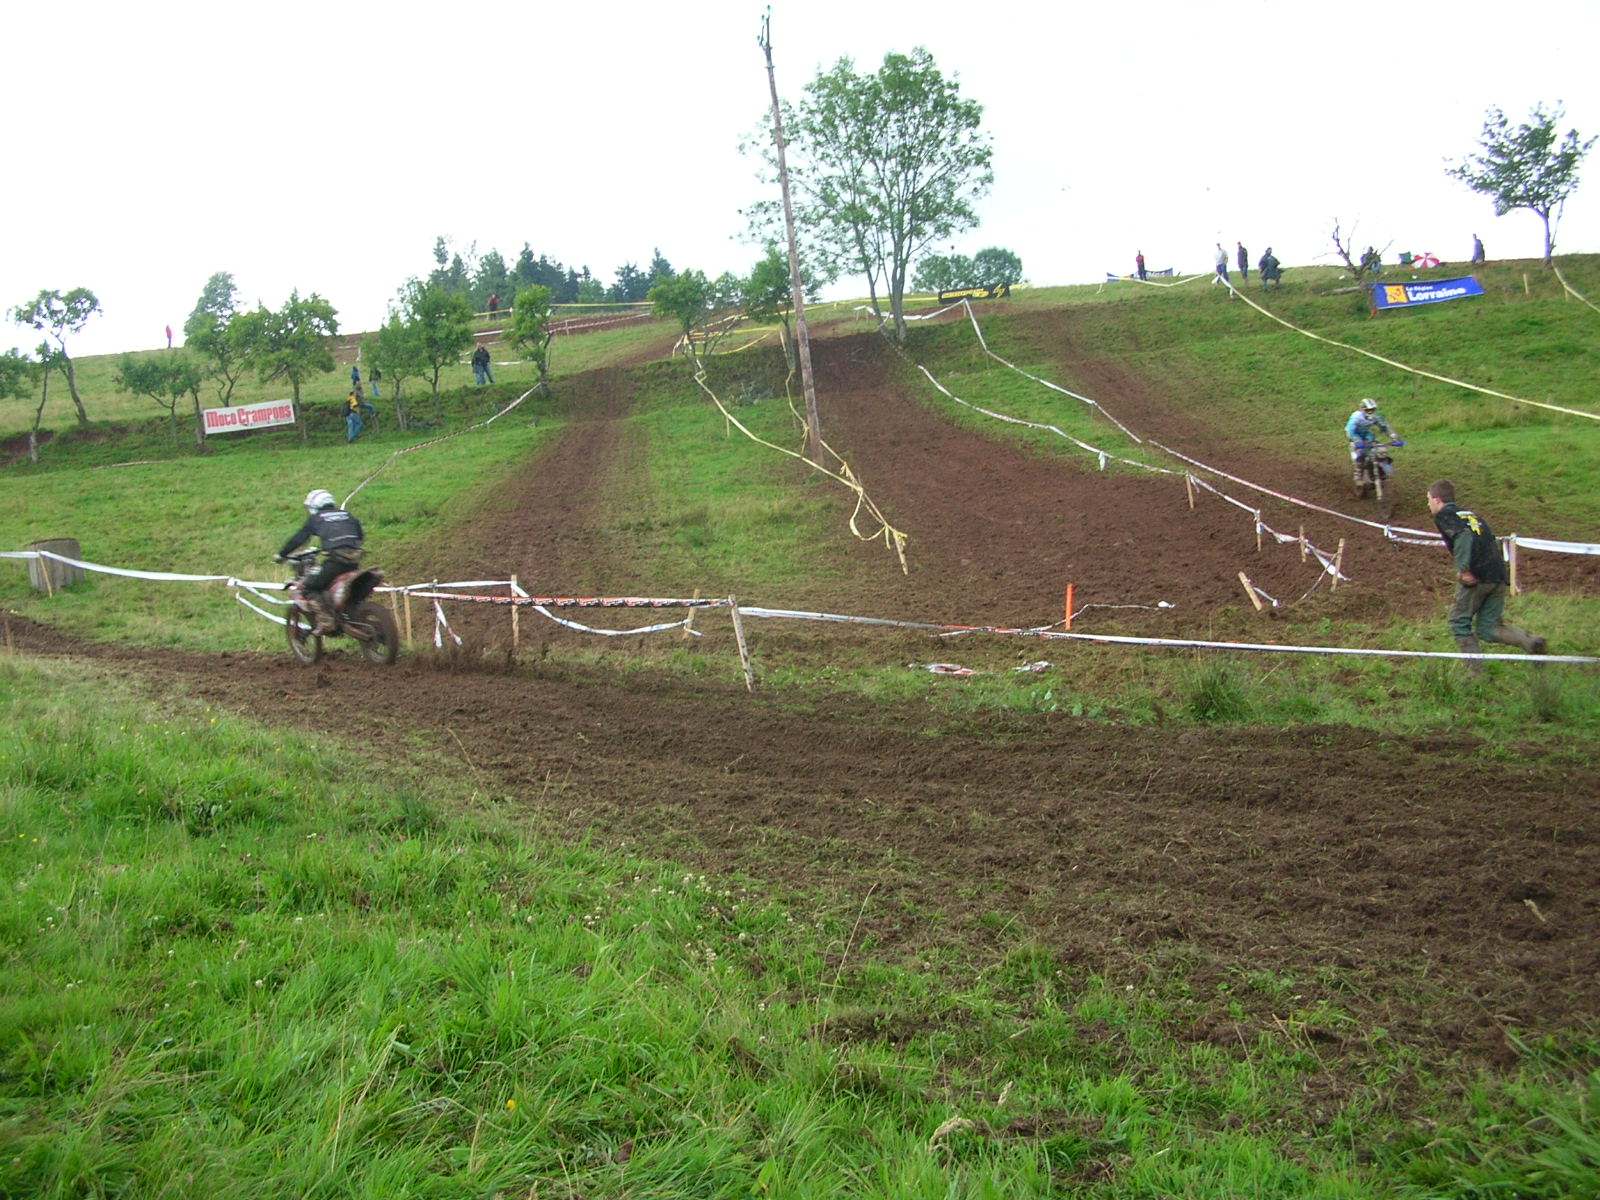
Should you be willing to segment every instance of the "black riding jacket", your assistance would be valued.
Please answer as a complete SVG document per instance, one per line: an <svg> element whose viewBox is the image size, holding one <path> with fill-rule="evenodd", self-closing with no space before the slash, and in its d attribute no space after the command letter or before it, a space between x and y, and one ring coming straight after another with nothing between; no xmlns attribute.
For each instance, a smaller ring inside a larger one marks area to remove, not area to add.
<svg viewBox="0 0 1600 1200"><path fill-rule="evenodd" d="M363 542L363 530L358 520L350 513L334 508L328 508L311 515L305 523L283 546L279 554L285 557L315 537L319 539L323 552L337 554L361 549Z"/></svg>
<svg viewBox="0 0 1600 1200"><path fill-rule="evenodd" d="M1499 544L1489 524L1474 513L1451 503L1443 506L1433 519L1446 545L1451 551L1458 571L1470 571L1481 583L1509 583L1509 573Z"/></svg>

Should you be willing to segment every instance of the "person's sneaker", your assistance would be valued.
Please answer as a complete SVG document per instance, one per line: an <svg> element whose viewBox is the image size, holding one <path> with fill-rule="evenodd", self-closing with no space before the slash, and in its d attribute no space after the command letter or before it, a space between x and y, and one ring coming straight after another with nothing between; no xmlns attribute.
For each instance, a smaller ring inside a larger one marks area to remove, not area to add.
<svg viewBox="0 0 1600 1200"><path fill-rule="evenodd" d="M1529 652L1534 655L1543 655L1547 653L1547 640L1543 637L1534 636L1531 640L1529 647Z"/></svg>

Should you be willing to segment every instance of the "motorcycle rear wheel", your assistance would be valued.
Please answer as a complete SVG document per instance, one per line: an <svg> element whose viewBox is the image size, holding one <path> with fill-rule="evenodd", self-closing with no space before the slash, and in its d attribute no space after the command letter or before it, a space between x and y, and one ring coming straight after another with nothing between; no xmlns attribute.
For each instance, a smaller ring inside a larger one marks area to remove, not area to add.
<svg viewBox="0 0 1600 1200"><path fill-rule="evenodd" d="M289 646L293 654L300 663L307 665L315 664L321 657L323 652L323 639L313 633L310 619L296 607L290 607L286 619L286 629Z"/></svg>
<svg viewBox="0 0 1600 1200"><path fill-rule="evenodd" d="M364 658L376 665L391 665L396 661L399 647L398 629L393 615L388 608L369 600L361 603L345 620L345 629L359 641Z"/></svg>

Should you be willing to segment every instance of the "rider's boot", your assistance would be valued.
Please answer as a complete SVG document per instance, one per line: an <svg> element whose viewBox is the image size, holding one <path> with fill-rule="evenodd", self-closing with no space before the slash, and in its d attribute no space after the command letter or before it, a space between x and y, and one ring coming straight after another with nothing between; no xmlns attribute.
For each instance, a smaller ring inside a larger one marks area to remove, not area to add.
<svg viewBox="0 0 1600 1200"><path fill-rule="evenodd" d="M311 598L315 621L312 631L314 636L323 636L333 633L336 627L336 623L326 597L318 595Z"/></svg>
<svg viewBox="0 0 1600 1200"><path fill-rule="evenodd" d="M1456 640L1458 648L1461 652L1469 654L1478 654L1482 652L1482 648L1477 638L1472 636L1458 637ZM1481 675L1483 671L1483 665L1480 659L1469 659L1466 664L1470 673L1474 675Z"/></svg>
<svg viewBox="0 0 1600 1200"><path fill-rule="evenodd" d="M1538 655L1545 654L1547 649L1546 639L1535 636L1520 628L1502 624L1496 629L1495 640L1519 647L1531 654Z"/></svg>

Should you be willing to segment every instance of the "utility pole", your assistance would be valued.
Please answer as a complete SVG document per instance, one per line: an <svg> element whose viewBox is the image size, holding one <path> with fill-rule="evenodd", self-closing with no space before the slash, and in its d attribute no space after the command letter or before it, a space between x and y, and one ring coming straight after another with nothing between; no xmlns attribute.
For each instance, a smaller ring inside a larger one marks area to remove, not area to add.
<svg viewBox="0 0 1600 1200"><path fill-rule="evenodd" d="M771 96L774 138L783 205L795 322L795 333L806 412L808 457L813 464L820 467L822 450L820 420L810 354L809 334L806 316L797 240L786 163L784 135L773 61L769 9L762 19L762 31L757 41L764 52Z"/></svg>

